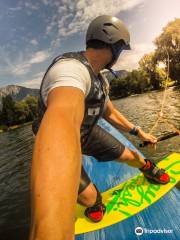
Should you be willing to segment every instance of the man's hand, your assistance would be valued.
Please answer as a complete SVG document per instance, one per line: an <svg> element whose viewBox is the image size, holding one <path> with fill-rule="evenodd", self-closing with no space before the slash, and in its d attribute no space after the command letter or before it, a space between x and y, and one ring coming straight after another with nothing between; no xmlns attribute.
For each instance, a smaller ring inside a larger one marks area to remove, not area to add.
<svg viewBox="0 0 180 240"><path fill-rule="evenodd" d="M138 133L138 137L144 142L149 142L154 148L156 146L157 142L157 138L154 136L150 134L144 132L143 130L139 129Z"/></svg>
<svg viewBox="0 0 180 240"><path fill-rule="evenodd" d="M127 120L125 116L124 116L115 108L110 100L109 100L106 105L106 108L103 117L115 127L124 131L129 132L133 129L134 125L134 124ZM138 136L142 141L145 141L151 143L152 146L155 146L157 142L157 138L153 136L150 134L145 133L143 130L139 129Z"/></svg>

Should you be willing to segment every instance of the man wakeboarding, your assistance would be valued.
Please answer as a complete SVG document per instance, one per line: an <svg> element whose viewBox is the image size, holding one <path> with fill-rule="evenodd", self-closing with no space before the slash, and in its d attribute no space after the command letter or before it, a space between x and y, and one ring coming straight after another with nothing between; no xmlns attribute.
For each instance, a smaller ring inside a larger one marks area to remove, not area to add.
<svg viewBox="0 0 180 240"><path fill-rule="evenodd" d="M122 51L130 48L130 36L127 28L124 23L117 18L105 14L94 19L89 25L86 36L86 50L81 52L72 52L63 54L55 58L47 70L42 81L40 89L39 106L39 113L38 118L33 124L33 131L36 136L33 155L31 178L32 200L32 217L31 240L38 239L48 240L53 239L73 239L75 206L77 201L86 207L85 214L88 218L95 222L101 221L106 210L103 204L101 195L96 186L94 185L81 165L81 159L83 154L95 157L99 161L107 161L114 160L120 163L125 163L133 167L138 168L144 173L145 177L154 181L160 184L164 184L168 183L170 179L167 173L163 169L159 169L151 160L145 159L136 152L129 149L96 123L101 118L105 119L119 130L127 132L138 137L143 141L147 141L156 145L157 139L153 136L144 132L140 127L136 126L125 117L115 108L108 95L109 85L106 79L101 72L104 69L110 69L116 62Z"/></svg>

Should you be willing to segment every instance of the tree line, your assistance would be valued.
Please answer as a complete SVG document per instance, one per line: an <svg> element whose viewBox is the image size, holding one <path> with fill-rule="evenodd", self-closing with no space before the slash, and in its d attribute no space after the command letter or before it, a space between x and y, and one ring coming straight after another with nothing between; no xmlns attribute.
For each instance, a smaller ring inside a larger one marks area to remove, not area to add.
<svg viewBox="0 0 180 240"><path fill-rule="evenodd" d="M168 86L174 86L172 85L180 86L180 19L175 19L174 21L170 22L164 27L162 33L153 41L156 47L154 51L148 54L145 54L139 62L139 68L128 73L127 76L118 78L111 81L110 93L110 97L113 98L125 97L133 94L137 94L142 93L148 91L161 89L165 86L166 82Z"/></svg>
<svg viewBox="0 0 180 240"><path fill-rule="evenodd" d="M37 113L37 97L32 96L28 96L24 99L20 101L14 101L12 97L9 95L8 95L2 98L2 106L0 112L0 129L3 130L7 130L10 126L23 124L27 122L31 121L36 117Z"/></svg>

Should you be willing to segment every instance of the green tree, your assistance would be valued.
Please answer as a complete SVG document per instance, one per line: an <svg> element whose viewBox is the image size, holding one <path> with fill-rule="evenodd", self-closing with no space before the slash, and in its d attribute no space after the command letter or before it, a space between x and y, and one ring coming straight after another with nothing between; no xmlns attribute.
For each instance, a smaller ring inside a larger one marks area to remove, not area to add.
<svg viewBox="0 0 180 240"><path fill-rule="evenodd" d="M14 125L14 120L15 110L14 112L15 103L11 96L9 95L8 95L2 98L2 105L1 118L2 124L7 125L8 127L12 125L13 123Z"/></svg>
<svg viewBox="0 0 180 240"><path fill-rule="evenodd" d="M116 79L116 78L111 81L110 88L110 97L113 98L125 97L129 95L129 90L128 86L127 79L123 77L124 78L120 78Z"/></svg>
<svg viewBox="0 0 180 240"><path fill-rule="evenodd" d="M16 102L14 108L15 115L14 116L14 122L17 124L21 124L26 122L29 115L29 108L26 102L24 101L18 101L20 102Z"/></svg>
<svg viewBox="0 0 180 240"><path fill-rule="evenodd" d="M159 68L161 67L156 66L155 71L155 77L156 81L158 81L160 85L160 86L164 88L166 84L167 77L167 73L163 70L165 69ZM172 81L170 80L172 79L168 79L168 82Z"/></svg>
<svg viewBox="0 0 180 240"><path fill-rule="evenodd" d="M29 115L27 117L27 121L32 121L37 115L37 108L38 102L37 97L33 96L30 96L30 95L26 97L24 101L26 101L24 102L28 105L29 109Z"/></svg>
<svg viewBox="0 0 180 240"><path fill-rule="evenodd" d="M156 51L155 52L155 57L157 62L162 62L166 65L166 71L168 67L168 61L169 63L169 73L170 78L176 81L176 83L180 85L180 18L178 18L173 21L168 23L164 29L163 27L163 32L156 38L154 43L157 47Z"/></svg>
<svg viewBox="0 0 180 240"><path fill-rule="evenodd" d="M149 88L149 78L147 76L146 72L139 69L140 70L133 70L129 75L130 79L129 80L130 83L129 83L131 87L131 93L135 93L137 94L142 93L148 90Z"/></svg>
<svg viewBox="0 0 180 240"><path fill-rule="evenodd" d="M173 83L180 85L180 19L176 19L168 24L163 30L162 34L156 38L155 43L156 47L155 51L144 55L139 62L139 66L138 70L134 70L131 72L129 72L127 76L121 78L111 80L110 95L112 97L124 97L128 96L133 93L140 93L144 92L148 90L156 89L160 89L165 86L166 82L170 87ZM165 68L160 68L160 63L164 64ZM168 65L169 67L169 77L168 74ZM168 82L166 81L168 76Z"/></svg>
<svg viewBox="0 0 180 240"><path fill-rule="evenodd" d="M161 87L161 81L160 83L161 78L159 78L158 73L155 71L157 70L156 67L157 62L156 61L155 54L153 53L149 53L144 55L139 62L139 70L143 72L144 72L145 76L146 76L146 80L149 82L152 87L152 89L160 89Z"/></svg>
<svg viewBox="0 0 180 240"><path fill-rule="evenodd" d="M127 76L116 79L116 78L111 81L110 92L110 96L111 98L124 97L128 96L131 94L144 92L148 90L150 85L149 83L149 79L147 77L146 72L138 70L134 70L131 72L129 72Z"/></svg>

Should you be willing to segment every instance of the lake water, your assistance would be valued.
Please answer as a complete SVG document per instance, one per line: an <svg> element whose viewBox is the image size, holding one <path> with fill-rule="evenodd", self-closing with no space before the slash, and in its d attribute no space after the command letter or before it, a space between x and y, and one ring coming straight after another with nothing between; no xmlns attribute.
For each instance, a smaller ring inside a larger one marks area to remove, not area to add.
<svg viewBox="0 0 180 240"><path fill-rule="evenodd" d="M12 131L0 134L0 240L22 240L27 239L27 236L30 219L30 208L29 185L29 180L31 160L33 142L33 138L31 130L31 126L26 126ZM157 118L160 109L163 93L164 92L151 92L114 101L114 105L129 119L134 123L142 127L147 132L151 129ZM180 129L180 91L178 90L168 89L166 101L164 108L164 115L176 128ZM147 157L151 157L156 162L164 156L166 156L172 152L180 152L180 137L178 136L159 143L156 151L153 152L145 147L142 151ZM171 132L174 128L166 122L160 122L160 123L154 133L157 137L167 132ZM101 236L92 237L92 235L88 235L77 239L101 239L107 239ZM133 143L138 146L139 142L136 138L126 134Z"/></svg>

